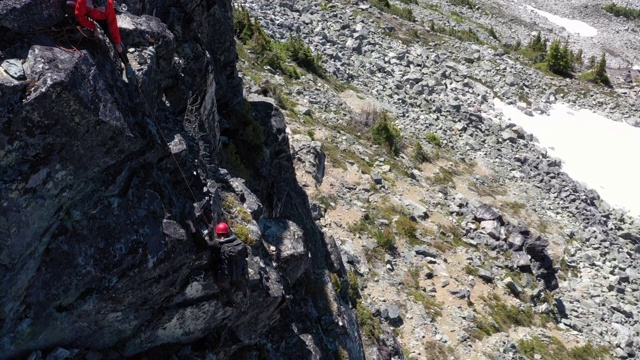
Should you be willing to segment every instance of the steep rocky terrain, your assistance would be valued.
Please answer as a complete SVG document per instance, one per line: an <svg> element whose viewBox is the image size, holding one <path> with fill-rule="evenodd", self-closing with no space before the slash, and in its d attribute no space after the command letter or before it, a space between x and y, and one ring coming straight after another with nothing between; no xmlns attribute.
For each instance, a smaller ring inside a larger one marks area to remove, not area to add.
<svg viewBox="0 0 640 360"><path fill-rule="evenodd" d="M324 231L335 236L351 273L352 290L358 286L364 310L358 310L367 358L503 358L594 358L601 357L635 358L640 343L637 313L639 287L637 261L640 221L604 203L596 192L571 179L562 170L562 163L537 146L533 137L501 116L494 99L518 106L523 112L545 114L556 101L600 112L613 119L638 126L638 85L622 78L638 60L637 44L631 45L636 25L602 11L602 4L591 1L566 3L536 2L481 2L473 9L446 1L391 2L395 7L411 6L416 22L402 20L364 2L242 2L270 36L282 42L297 31L310 47L322 55L324 68L347 87L338 87L310 75L294 80L250 66L255 59L248 55L239 62L249 92L265 92L265 87L281 89L275 96L287 111L301 182L314 201L319 223ZM566 38L567 31L535 13L525 5L590 24L599 30L596 39L572 35L567 39L574 50L582 48L586 56L606 52L614 90L543 74L520 56L503 51L503 43L528 42L535 30L550 38ZM375 111L387 111L401 131L404 149L397 155L371 144L367 124ZM480 40L464 42L429 30L430 21L461 29L472 28ZM417 161L415 155L418 142L430 161ZM488 29L493 28L500 40L490 37ZM384 247L392 238L396 246ZM367 312L377 320L369 323Z"/></svg>
<svg viewBox="0 0 640 360"><path fill-rule="evenodd" d="M276 357L325 358L341 352L355 359L364 357L354 313L330 286L330 273L345 274L336 245L314 225L307 199L296 180L282 113L265 100L246 101L235 64L237 58L230 2L127 2L129 11L117 15L131 67L126 77L112 46L104 39L90 40L83 37L61 11L64 1L10 1L0 4L0 44L2 68L0 72L0 280L0 358L118 358L136 356L166 359L179 352L182 358ZM203 245L195 242L186 221L191 220L202 226L225 219L251 247L249 262L250 295L233 308L228 306L212 278L212 260ZM263 155L247 166L251 176L240 177L225 170L224 146L231 139ZM250 126L261 130L260 142L242 143L242 130Z"/></svg>
<svg viewBox="0 0 640 360"><path fill-rule="evenodd" d="M322 77L295 64L260 63L257 48L234 37L230 1L125 1L118 18L135 78L122 76L116 54L106 43L84 40L66 26L62 12L41 10L44 3L57 10L60 1L9 0L0 5L0 165L0 235L1 313L0 358L94 359L132 357L194 359L238 358L295 359L548 359L635 358L640 347L640 325L638 321L640 221L604 203L597 193L564 174L561 161L548 156L531 135L502 115L495 105L503 101L531 114L546 114L555 102L598 111L615 120L639 126L637 71L630 68L640 64L636 23L607 14L596 1L479 1L469 8L464 1L392 1L389 5L411 8L415 21L403 20L366 2L239 1L274 43L297 37L321 57ZM194 242L185 223L202 211L210 222L227 218L253 247L249 261L251 293L238 310L226 306L211 276L207 252ZM536 30L549 38L565 38L573 49L583 49L586 58L606 52L613 89L545 74L509 48L518 41L525 45ZM586 22L599 30L596 37L577 36L546 20L531 8ZM395 150L373 142L371 127L386 117L399 131L402 139ZM429 28L432 22L454 35L444 35ZM285 68L294 67L301 77L284 74Z"/></svg>

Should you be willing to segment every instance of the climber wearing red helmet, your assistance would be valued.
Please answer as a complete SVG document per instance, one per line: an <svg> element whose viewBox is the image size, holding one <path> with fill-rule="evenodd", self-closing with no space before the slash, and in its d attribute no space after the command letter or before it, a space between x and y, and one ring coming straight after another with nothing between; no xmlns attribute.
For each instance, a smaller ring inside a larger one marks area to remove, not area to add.
<svg viewBox="0 0 640 360"><path fill-rule="evenodd" d="M216 226L216 230L215 230L217 235L223 237L229 234L230 229L229 228L228 224L225 222L221 222Z"/></svg>
<svg viewBox="0 0 640 360"><path fill-rule="evenodd" d="M97 29L96 22L104 30L114 43L115 48L118 53L122 53L123 49L115 12L114 4L114 0L67 0L67 7L74 7L74 12L76 20L83 26L93 31L96 38L99 38L99 33Z"/></svg>

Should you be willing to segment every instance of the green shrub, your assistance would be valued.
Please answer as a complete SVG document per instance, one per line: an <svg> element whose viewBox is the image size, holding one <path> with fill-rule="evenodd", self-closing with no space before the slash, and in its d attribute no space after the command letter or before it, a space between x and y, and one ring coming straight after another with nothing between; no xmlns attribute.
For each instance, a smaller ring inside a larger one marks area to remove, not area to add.
<svg viewBox="0 0 640 360"><path fill-rule="evenodd" d="M379 246L389 253L395 250L395 237L390 229L383 229L381 230L376 230L373 232L373 236Z"/></svg>
<svg viewBox="0 0 640 360"><path fill-rule="evenodd" d="M449 359L454 352L455 352L453 348L442 343L436 340L426 340L424 348L425 349L424 360L434 360Z"/></svg>
<svg viewBox="0 0 640 360"><path fill-rule="evenodd" d="M594 75L597 82L606 86L610 86L611 84L610 80L606 72L606 56L604 52L603 52L601 56L600 60L596 65L594 69Z"/></svg>
<svg viewBox="0 0 640 360"><path fill-rule="evenodd" d="M551 44L545 59L548 69L552 72L559 75L566 77L570 76L573 70L573 53L568 48L568 44L561 45L559 40L554 40Z"/></svg>
<svg viewBox="0 0 640 360"><path fill-rule="evenodd" d="M393 155L398 155L400 151L402 137L400 131L390 120L386 113L382 113L382 117L371 127L371 132L373 143L380 145L385 145Z"/></svg>
<svg viewBox="0 0 640 360"><path fill-rule="evenodd" d="M608 347L595 347L589 343L569 349L556 337L552 337L548 340L544 340L537 336L527 339L522 339L517 342L519 353L530 359L538 358L545 360L565 359L570 360L596 360L613 359L610 355Z"/></svg>
<svg viewBox="0 0 640 360"><path fill-rule="evenodd" d="M430 21L429 26L430 30L437 33L453 37L461 41L467 42L471 42L479 44L484 44L474 30L470 28L460 30L452 26L445 26L437 25L434 21Z"/></svg>
<svg viewBox="0 0 640 360"><path fill-rule="evenodd" d="M408 294L414 298L414 299L422 305L426 312L430 314L434 318L440 317L442 314L442 304L431 298L427 294L422 291L418 289L411 289Z"/></svg>
<svg viewBox="0 0 640 360"><path fill-rule="evenodd" d="M606 71L606 57L604 53L603 53L599 62L590 70L586 72L579 75L578 78L579 80L591 82L608 86L612 85Z"/></svg>
<svg viewBox="0 0 640 360"><path fill-rule="evenodd" d="M415 17L410 7L403 7L401 8L394 5L390 4L388 0L370 0L371 5L380 10L387 13L397 16L402 19L412 22L415 22Z"/></svg>
<svg viewBox="0 0 640 360"><path fill-rule="evenodd" d="M318 54L314 55L312 51L302 40L300 34L297 34L295 38L291 36L284 45L290 59L297 64L311 73L315 74L321 78L325 78L326 76L325 72L321 64L321 56Z"/></svg>
<svg viewBox="0 0 640 360"><path fill-rule="evenodd" d="M479 6L472 0L449 0L449 3L456 6L464 6L469 8L472 9L472 10L477 8Z"/></svg>
<svg viewBox="0 0 640 360"><path fill-rule="evenodd" d="M234 233L238 239L250 246L253 246L256 242L256 240L251 236L249 231L247 227L238 223L236 223L232 222L231 225L234 230Z"/></svg>
<svg viewBox="0 0 640 360"><path fill-rule="evenodd" d="M417 245L421 243L417 236L417 226L409 217L405 215L401 215L398 219L395 224L396 230L400 235L405 237L410 245Z"/></svg>
<svg viewBox="0 0 640 360"><path fill-rule="evenodd" d="M357 321L361 331L361 333L365 338L365 343L368 339L370 343L372 339L374 342L381 337L382 333L382 328L380 322L362 303L358 302L356 307L356 311Z"/></svg>
<svg viewBox="0 0 640 360"><path fill-rule="evenodd" d="M608 12L618 17L623 17L629 20L635 20L640 18L640 10L622 6L619 6L614 3L609 4L604 6L603 9Z"/></svg>
<svg viewBox="0 0 640 360"><path fill-rule="evenodd" d="M437 134L433 133L427 133L426 135L425 133L425 138L428 142L437 147L441 147L442 145L441 139L440 138Z"/></svg>
<svg viewBox="0 0 640 360"><path fill-rule="evenodd" d="M347 276L349 287L349 298L352 305L356 307L357 303L361 296L360 293L358 280L357 275L353 272L349 272L348 271Z"/></svg>
<svg viewBox="0 0 640 360"><path fill-rule="evenodd" d="M530 40L526 47L518 51L518 53L529 60L534 63L539 63L544 61L546 55L548 40L542 37L540 33L537 33L535 37Z"/></svg>
<svg viewBox="0 0 640 360"><path fill-rule="evenodd" d="M499 42L500 39L497 33L493 27L492 25L487 31L487 32L489 35L490 36L496 40L498 40Z"/></svg>
<svg viewBox="0 0 640 360"><path fill-rule="evenodd" d="M480 298L489 309L489 315L491 319L484 316L477 316L473 323L476 325L476 331L472 332L472 336L479 339L485 336L490 336L499 332L504 332L515 326L522 326L527 327L532 326L535 322L534 314L532 309L529 305L523 309L518 308L517 306L505 304L497 293L490 293L487 297L481 296Z"/></svg>

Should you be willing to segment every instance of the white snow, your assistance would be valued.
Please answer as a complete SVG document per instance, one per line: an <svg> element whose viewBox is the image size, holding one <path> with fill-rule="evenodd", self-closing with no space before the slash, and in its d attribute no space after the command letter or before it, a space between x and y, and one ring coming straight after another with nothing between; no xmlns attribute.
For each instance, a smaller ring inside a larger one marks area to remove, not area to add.
<svg viewBox="0 0 640 360"><path fill-rule="evenodd" d="M496 110L503 113L504 119L521 126L528 132L537 137L541 146L549 149L548 154L563 160L563 170L575 180L582 182L597 191L603 199L613 206L624 208L635 216L640 216L640 169L637 158L640 153L640 129L621 122L616 122L585 109L574 111L564 104L555 104L550 111L550 115L527 116L516 108L505 104L498 100L494 100Z"/></svg>
<svg viewBox="0 0 640 360"><path fill-rule="evenodd" d="M631 68L634 70L640 70L640 66L636 65L635 65Z"/></svg>
<svg viewBox="0 0 640 360"><path fill-rule="evenodd" d="M527 4L527 8L533 11L546 18L551 22L562 27L571 33L577 34L584 37L595 37L597 34L597 29L591 26L586 23L581 21L564 18L535 8L528 5Z"/></svg>

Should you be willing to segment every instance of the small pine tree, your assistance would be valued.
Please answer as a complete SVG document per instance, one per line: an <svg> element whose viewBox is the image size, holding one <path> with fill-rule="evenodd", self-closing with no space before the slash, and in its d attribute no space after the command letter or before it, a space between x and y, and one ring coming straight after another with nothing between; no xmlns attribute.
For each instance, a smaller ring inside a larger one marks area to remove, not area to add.
<svg viewBox="0 0 640 360"><path fill-rule="evenodd" d="M550 46L547 54L545 60L550 71L556 74L563 76L569 76L571 73L571 64L569 60L569 51L567 46L561 46L560 41L555 39Z"/></svg>
<svg viewBox="0 0 640 360"><path fill-rule="evenodd" d="M601 56L600 60L595 67L594 72L594 76L596 81L604 85L608 86L611 84L607 74L606 71L606 56L604 52L603 52Z"/></svg>
<svg viewBox="0 0 640 360"><path fill-rule="evenodd" d="M584 63L583 55L583 51L584 50L580 49L575 53L573 61L575 65L583 65Z"/></svg>

